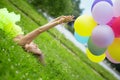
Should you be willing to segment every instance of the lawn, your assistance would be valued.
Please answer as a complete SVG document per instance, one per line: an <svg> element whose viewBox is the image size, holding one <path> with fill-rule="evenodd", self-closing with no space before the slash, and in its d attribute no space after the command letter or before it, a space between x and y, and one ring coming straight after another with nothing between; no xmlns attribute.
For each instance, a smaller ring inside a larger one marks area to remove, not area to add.
<svg viewBox="0 0 120 80"><path fill-rule="evenodd" d="M10 38L5 35L3 31L0 30L0 43L1 41L0 48L0 73L0 80L117 80L113 75L99 65L94 63L90 62L84 54L68 40L55 29L52 29L48 31L41 34L35 41L39 46L40 48L44 53L45 54L46 66L42 66L33 55L28 53L24 52L22 48L14 43ZM42 25L46 23L47 23L47 21L45 17L40 13L37 12L34 7L29 4L24 0L0 0L0 8L6 7L9 11L13 11L16 13L21 14L21 20L18 24L20 25L25 33L25 34Z"/></svg>

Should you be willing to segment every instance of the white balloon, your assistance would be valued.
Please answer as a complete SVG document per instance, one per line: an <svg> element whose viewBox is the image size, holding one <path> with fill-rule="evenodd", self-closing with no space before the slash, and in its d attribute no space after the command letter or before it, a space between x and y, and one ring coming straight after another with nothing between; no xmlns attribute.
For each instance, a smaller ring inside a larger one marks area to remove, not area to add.
<svg viewBox="0 0 120 80"><path fill-rule="evenodd" d="M113 4L114 16L116 17L120 16L120 0L115 0Z"/></svg>

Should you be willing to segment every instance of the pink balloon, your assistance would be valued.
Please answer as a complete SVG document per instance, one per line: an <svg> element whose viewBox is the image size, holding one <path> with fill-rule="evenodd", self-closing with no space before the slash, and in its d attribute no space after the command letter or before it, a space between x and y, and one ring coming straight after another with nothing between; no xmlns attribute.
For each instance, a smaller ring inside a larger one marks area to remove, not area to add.
<svg viewBox="0 0 120 80"><path fill-rule="evenodd" d="M118 62L113 59L112 58L109 54L107 50L106 52L106 56L109 61L116 64L119 64L120 62Z"/></svg>
<svg viewBox="0 0 120 80"><path fill-rule="evenodd" d="M113 4L114 16L116 17L120 16L120 0L115 0L115 2Z"/></svg>
<svg viewBox="0 0 120 80"><path fill-rule="evenodd" d="M98 3L93 7L92 14L93 17L98 24L106 24L112 19L113 15L113 9L112 4L111 6L108 2L104 1L101 1Z"/></svg>
<svg viewBox="0 0 120 80"><path fill-rule="evenodd" d="M114 32L116 38L119 38L120 36L120 17L113 17L113 19L107 24L110 25L112 29Z"/></svg>

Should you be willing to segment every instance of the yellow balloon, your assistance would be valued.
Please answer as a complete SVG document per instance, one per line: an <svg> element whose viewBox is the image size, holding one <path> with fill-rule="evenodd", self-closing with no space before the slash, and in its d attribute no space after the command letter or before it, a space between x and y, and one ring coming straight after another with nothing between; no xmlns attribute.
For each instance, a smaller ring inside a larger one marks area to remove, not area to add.
<svg viewBox="0 0 120 80"><path fill-rule="evenodd" d="M92 30L95 29L93 28L97 26L97 24L93 18L92 16L86 15L81 15L83 16L79 16L75 21L74 24L74 28L77 33L82 36L90 36L92 34Z"/></svg>
<svg viewBox="0 0 120 80"><path fill-rule="evenodd" d="M120 38L115 38L113 42L108 48L108 52L110 56L114 61L119 62L120 62Z"/></svg>
<svg viewBox="0 0 120 80"><path fill-rule="evenodd" d="M96 63L100 62L104 60L106 56L105 53L99 56L93 55L89 50L88 48L87 50L87 56L91 61Z"/></svg>

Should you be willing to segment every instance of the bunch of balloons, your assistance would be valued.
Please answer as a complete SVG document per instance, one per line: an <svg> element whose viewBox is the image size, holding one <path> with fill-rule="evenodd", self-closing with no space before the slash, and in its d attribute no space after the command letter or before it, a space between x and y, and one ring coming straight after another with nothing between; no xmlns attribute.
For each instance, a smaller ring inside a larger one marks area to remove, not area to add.
<svg viewBox="0 0 120 80"><path fill-rule="evenodd" d="M107 56L107 59L113 63L120 63L120 0L115 0L114 4L111 0L94 0L93 4L92 5L91 10L92 16L88 15L82 15L80 16L76 19L74 24L75 34L74 34L76 39L80 42L84 44L87 43L88 47L86 49L87 56L91 61L96 62L100 62L104 60Z"/></svg>

